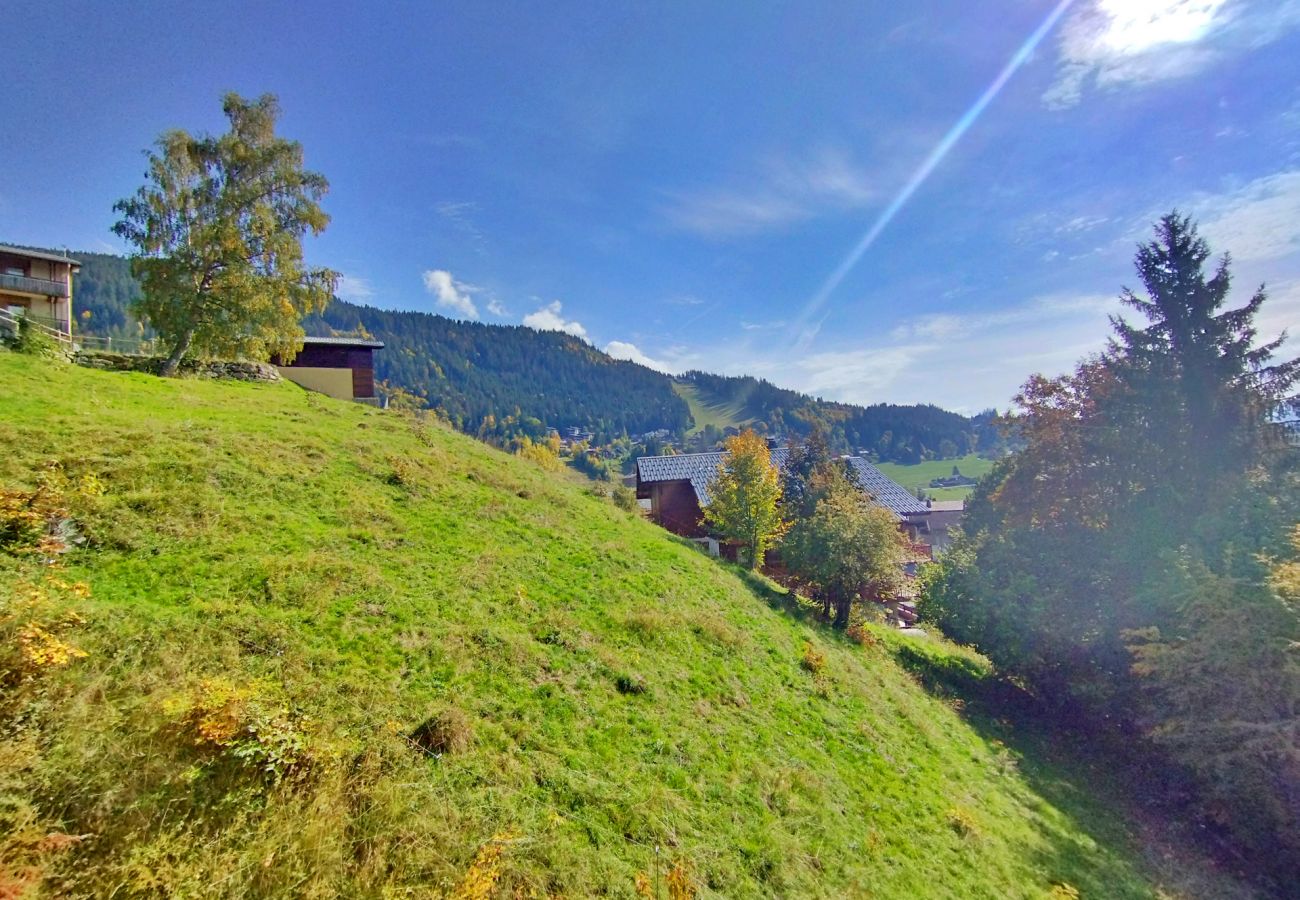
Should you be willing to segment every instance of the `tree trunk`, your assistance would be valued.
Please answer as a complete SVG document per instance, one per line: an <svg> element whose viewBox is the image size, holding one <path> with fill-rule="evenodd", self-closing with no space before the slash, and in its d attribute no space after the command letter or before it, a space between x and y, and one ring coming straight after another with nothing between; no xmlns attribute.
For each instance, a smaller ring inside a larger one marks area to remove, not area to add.
<svg viewBox="0 0 1300 900"><path fill-rule="evenodd" d="M835 603L836 613L834 623L835 628L841 630L847 629L850 615L852 599L851 595L844 597L836 596Z"/></svg>
<svg viewBox="0 0 1300 900"><path fill-rule="evenodd" d="M169 356L162 365L160 372L161 377L174 377L178 370L179 364L189 350L193 340L194 334L193 329L188 329L178 339Z"/></svg>

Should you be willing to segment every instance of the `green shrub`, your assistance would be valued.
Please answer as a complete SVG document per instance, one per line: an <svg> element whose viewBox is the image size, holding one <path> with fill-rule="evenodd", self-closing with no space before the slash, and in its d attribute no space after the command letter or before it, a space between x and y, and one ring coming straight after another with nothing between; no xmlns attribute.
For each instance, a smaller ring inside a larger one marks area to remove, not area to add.
<svg viewBox="0 0 1300 900"><path fill-rule="evenodd" d="M611 493L611 498L616 506L621 509L628 512L636 512L638 509L637 499L634 490L624 485L619 485L614 487Z"/></svg>
<svg viewBox="0 0 1300 900"><path fill-rule="evenodd" d="M25 354L49 358L60 356L60 348L58 342L44 330L24 316L19 318L17 334L10 340L10 346L16 351Z"/></svg>
<svg viewBox="0 0 1300 900"><path fill-rule="evenodd" d="M818 651L811 642L805 642L802 657L799 664L807 671L815 676L819 675L824 671L826 664L826 657L824 653Z"/></svg>
<svg viewBox="0 0 1300 900"><path fill-rule="evenodd" d="M638 674L637 673L621 673L616 676L615 683L617 690L621 693L627 695L640 695L647 692L647 686L643 677Z"/></svg>

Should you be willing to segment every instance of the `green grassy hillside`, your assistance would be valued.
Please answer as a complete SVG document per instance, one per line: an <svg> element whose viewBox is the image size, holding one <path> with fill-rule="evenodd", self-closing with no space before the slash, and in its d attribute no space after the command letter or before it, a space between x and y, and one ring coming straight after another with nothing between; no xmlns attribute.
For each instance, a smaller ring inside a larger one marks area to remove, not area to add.
<svg viewBox="0 0 1300 900"><path fill-rule="evenodd" d="M1105 774L1082 768L1048 738L1021 752L1012 733L933 688L934 676L977 679L987 668L977 656L935 642L868 630L864 645L828 634L769 585L718 564L591 491L445 429L278 385L202 382L96 372L0 352L0 523L0 677L0 896L32 896L667 897L674 883L703 897L1173 897L1193 866L1139 850L1129 823L1104 802ZM68 550L53 569L28 552L28 511L61 523Z"/></svg>
<svg viewBox="0 0 1300 900"><path fill-rule="evenodd" d="M957 459L931 460L911 465L892 463L879 463L878 468L891 479L911 491L922 489L935 499L965 499L973 488L969 487L943 488L930 488L929 483L932 479L950 476L955 465L963 475L979 479L993 469L994 461L971 454Z"/></svg>
<svg viewBox="0 0 1300 900"><path fill-rule="evenodd" d="M746 411L743 402L734 399L722 400L706 398L697 385L674 380L673 389L687 404L693 419L693 426L688 430L688 435L693 435L711 424L720 430L730 426L741 428L756 421L757 416Z"/></svg>

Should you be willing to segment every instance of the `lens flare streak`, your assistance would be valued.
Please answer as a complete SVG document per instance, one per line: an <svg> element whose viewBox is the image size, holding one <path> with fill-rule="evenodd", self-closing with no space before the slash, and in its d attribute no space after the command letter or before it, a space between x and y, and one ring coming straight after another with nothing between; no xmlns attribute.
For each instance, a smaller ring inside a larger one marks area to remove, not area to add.
<svg viewBox="0 0 1300 900"><path fill-rule="evenodd" d="M1043 39L1076 0L1062 0L1020 47L989 86L944 136L914 172L896 196L880 214L869 229L827 279L805 307L800 318L800 326L794 330L798 336L816 332L808 328L809 323L901 210L925 182L963 135L968 131L1015 73L1031 56Z"/></svg>

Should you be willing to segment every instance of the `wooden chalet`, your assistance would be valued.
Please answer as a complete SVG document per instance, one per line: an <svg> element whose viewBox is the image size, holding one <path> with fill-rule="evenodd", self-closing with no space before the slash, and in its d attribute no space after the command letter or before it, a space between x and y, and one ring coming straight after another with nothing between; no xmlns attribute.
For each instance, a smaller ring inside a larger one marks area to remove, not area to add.
<svg viewBox="0 0 1300 900"><path fill-rule="evenodd" d="M677 534L694 538L706 535L701 509L708 503L708 488L716 476L724 453L714 452L638 458L636 473L636 497L650 502L650 517L663 527ZM926 504L886 476L866 459L856 456L841 457L853 481L874 501L890 510L913 542L924 529L930 511ZM789 457L788 447L771 450L772 463L783 469Z"/></svg>
<svg viewBox="0 0 1300 900"><path fill-rule="evenodd" d="M275 359L271 360L279 369L281 376L306 388L337 398L378 405L380 401L375 388L373 355L375 350L382 349L385 345L378 341L348 337L305 337L301 352L288 364Z"/></svg>

